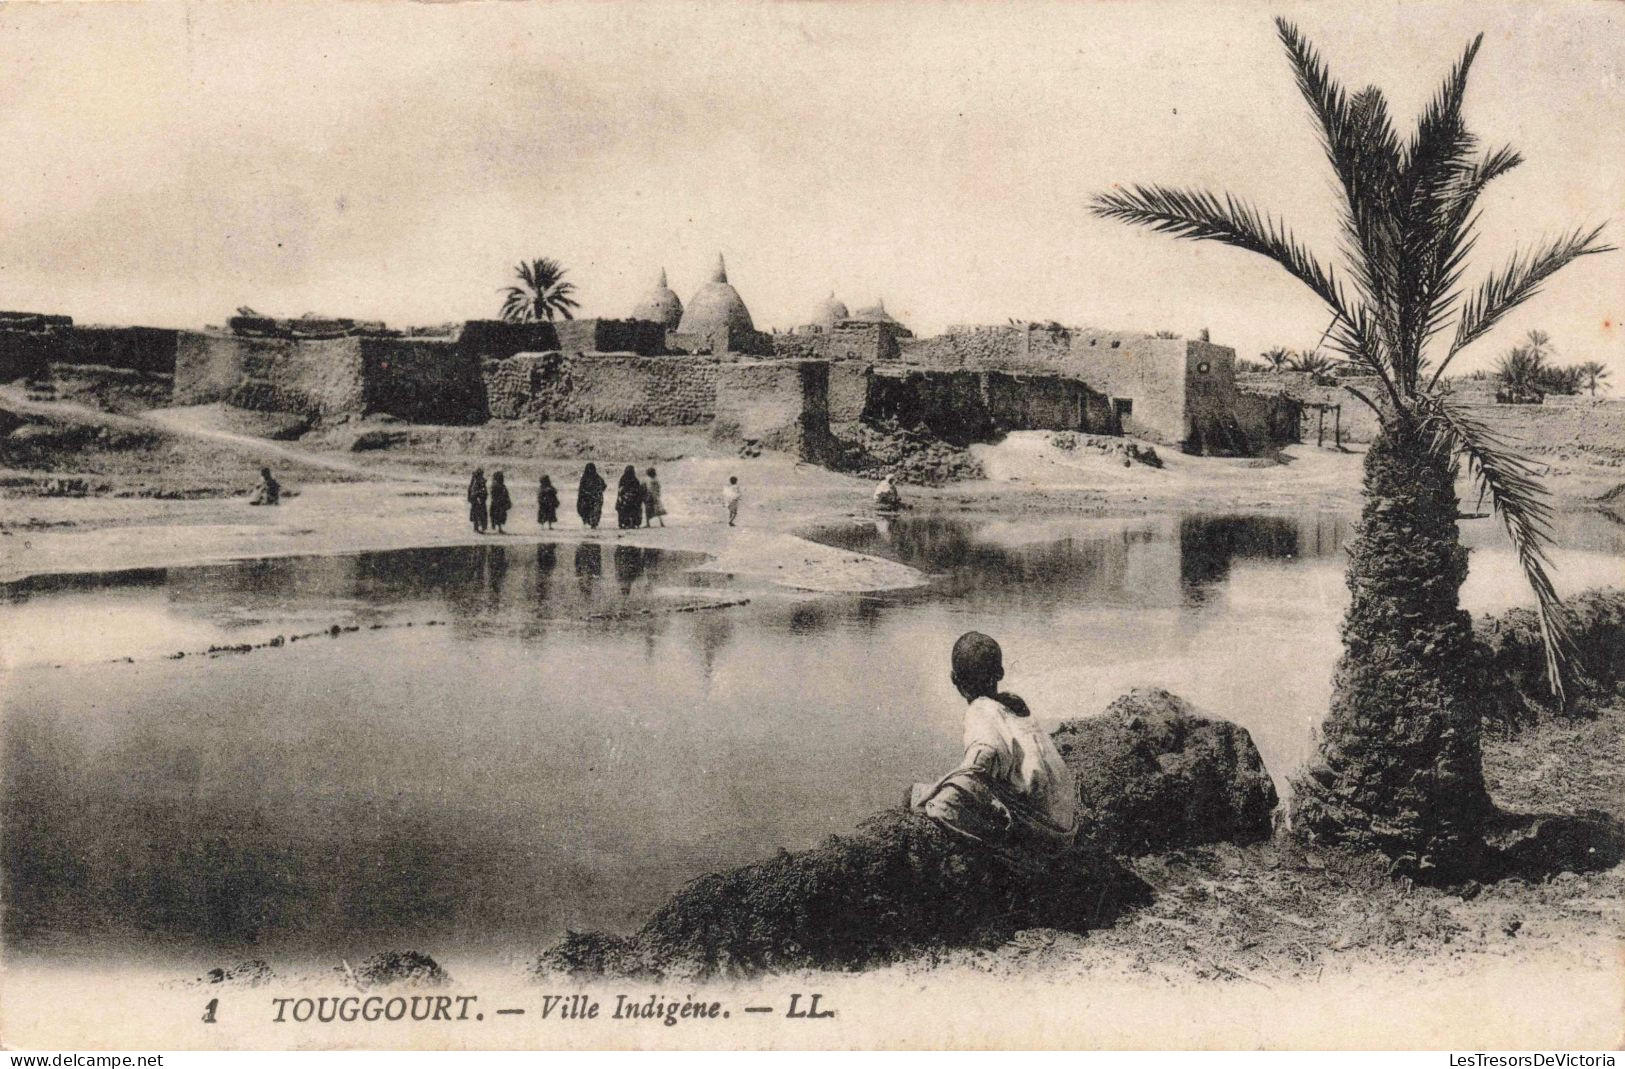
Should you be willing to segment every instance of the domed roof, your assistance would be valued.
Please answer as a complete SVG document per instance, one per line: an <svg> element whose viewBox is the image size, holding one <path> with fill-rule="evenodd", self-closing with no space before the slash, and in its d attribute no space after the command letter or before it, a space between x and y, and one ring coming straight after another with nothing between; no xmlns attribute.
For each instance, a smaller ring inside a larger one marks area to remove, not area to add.
<svg viewBox="0 0 1625 1069"><path fill-rule="evenodd" d="M682 314L679 330L684 333L710 336L729 328L750 331L755 329L749 312L737 291L728 283L724 261L720 254L710 279L693 297Z"/></svg>
<svg viewBox="0 0 1625 1069"><path fill-rule="evenodd" d="M848 318L853 320L872 323L894 323L898 322L884 309L883 300L877 300L875 305L859 309Z"/></svg>
<svg viewBox="0 0 1625 1069"><path fill-rule="evenodd" d="M632 318L661 323L668 329L676 329L683 318L683 305L677 295L668 287L667 276L663 267L657 283L644 295L633 309Z"/></svg>
<svg viewBox="0 0 1625 1069"><path fill-rule="evenodd" d="M827 330L832 329L836 323L849 318L850 314L845 304L838 300L832 291L829 297L818 306L811 321L815 325L819 326Z"/></svg>

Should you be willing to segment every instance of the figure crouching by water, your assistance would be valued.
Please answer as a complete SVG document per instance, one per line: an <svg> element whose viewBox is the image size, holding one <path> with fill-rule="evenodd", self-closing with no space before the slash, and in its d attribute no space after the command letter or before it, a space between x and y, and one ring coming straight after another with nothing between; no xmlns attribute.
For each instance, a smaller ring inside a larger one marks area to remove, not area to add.
<svg viewBox="0 0 1625 1069"><path fill-rule="evenodd" d="M470 508L469 517L475 533L483 533L487 530L488 518L487 508L488 498L488 491L483 469L476 469L471 478L466 495Z"/></svg>
<svg viewBox="0 0 1625 1069"><path fill-rule="evenodd" d="M279 482L275 479L268 467L261 467L260 472L260 479L251 495L248 503L252 506L275 506L280 504L281 488Z"/></svg>
<svg viewBox="0 0 1625 1069"><path fill-rule="evenodd" d="M1022 867L1040 868L1071 847L1077 833L1077 784L1046 730L1034 723L1023 699L996 689L1004 674L1001 649L995 640L978 632L967 632L953 645L950 678L968 704L965 721L964 755L958 768L934 783L913 785L909 805L953 833L988 846L1007 861Z"/></svg>
<svg viewBox="0 0 1625 1069"><path fill-rule="evenodd" d="M498 534L505 534L504 527L509 512L512 506L512 500L505 483L505 477L503 471L495 471L492 476L489 491L489 524Z"/></svg>

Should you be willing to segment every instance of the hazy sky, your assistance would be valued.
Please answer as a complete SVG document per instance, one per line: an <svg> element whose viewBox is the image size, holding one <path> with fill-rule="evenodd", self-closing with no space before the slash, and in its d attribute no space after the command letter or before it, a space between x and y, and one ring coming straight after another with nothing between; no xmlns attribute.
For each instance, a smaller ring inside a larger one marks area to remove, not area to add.
<svg viewBox="0 0 1625 1069"><path fill-rule="evenodd" d="M832 288L853 308L877 298L918 331L1018 317L1128 329L1200 329L1248 356L1269 345L1310 346L1326 323L1316 301L1272 266L1238 251L1174 241L1088 216L1086 196L1115 182L1156 181L1227 188L1287 217L1307 241L1330 252L1337 244L1331 180L1274 34L1270 16L1283 9L1298 20L1348 85L1381 84L1401 117L1413 117L1473 32L1486 32L1469 96L1469 119L1487 142L1512 141L1529 162L1490 188L1474 276L1542 233L1606 219L1625 244L1624 4L1487 5L877 4L518 4L4 4L0 22L0 307L72 313L78 320L187 326L220 321L243 303L270 314L329 313L415 324L493 315L515 261L546 254L567 263L587 314L625 315L662 265L686 301L719 250L761 328L799 324ZM1546 328L1565 359L1605 359L1625 381L1625 252L1580 262L1461 364L1482 366L1527 327Z"/></svg>

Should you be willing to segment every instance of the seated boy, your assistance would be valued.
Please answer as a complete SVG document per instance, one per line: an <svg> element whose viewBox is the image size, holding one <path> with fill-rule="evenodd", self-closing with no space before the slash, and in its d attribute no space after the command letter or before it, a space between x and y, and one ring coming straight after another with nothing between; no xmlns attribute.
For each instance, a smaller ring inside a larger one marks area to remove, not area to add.
<svg viewBox="0 0 1625 1069"><path fill-rule="evenodd" d="M1077 787L1047 731L1033 722L1021 698L996 690L1003 677L1002 652L996 640L977 632L968 632L955 643L952 653L952 681L969 704L965 720L964 755L959 767L934 784L914 784L910 806L955 833L990 846L1009 861L1039 868L1070 847L1076 834Z"/></svg>

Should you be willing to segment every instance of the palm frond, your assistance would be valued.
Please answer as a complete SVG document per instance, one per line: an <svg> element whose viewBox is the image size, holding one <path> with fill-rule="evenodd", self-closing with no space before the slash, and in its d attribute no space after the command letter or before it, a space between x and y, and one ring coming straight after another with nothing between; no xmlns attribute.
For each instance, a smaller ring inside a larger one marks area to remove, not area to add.
<svg viewBox="0 0 1625 1069"><path fill-rule="evenodd" d="M1536 597L1538 622L1542 634L1549 687L1558 704L1566 704L1566 684L1576 657L1567 614L1548 574L1547 549L1551 542L1551 508L1534 467L1478 419L1441 397L1429 396L1425 406L1433 434L1433 447L1440 456L1462 457L1482 499L1487 497L1506 531L1523 572Z"/></svg>
<svg viewBox="0 0 1625 1069"><path fill-rule="evenodd" d="M1437 381L1456 354L1489 331L1506 313L1537 294L1551 276L1580 257L1613 251L1615 247L1599 243L1605 226L1599 225L1588 231L1582 228L1552 240L1532 252L1515 254L1501 270L1490 275L1465 302L1454 339L1449 352L1433 375L1430 386Z"/></svg>
<svg viewBox="0 0 1625 1069"><path fill-rule="evenodd" d="M1206 191L1139 185L1093 196L1089 210L1098 217L1122 221L1188 240L1216 242L1260 254L1275 261L1335 309L1341 309L1343 301L1332 273L1295 239L1288 227L1229 194L1220 196Z"/></svg>

